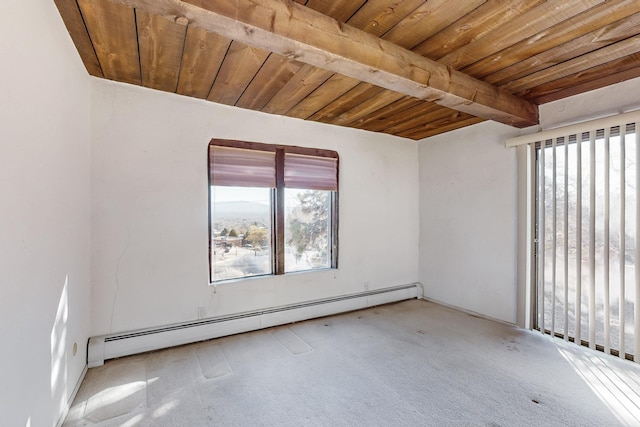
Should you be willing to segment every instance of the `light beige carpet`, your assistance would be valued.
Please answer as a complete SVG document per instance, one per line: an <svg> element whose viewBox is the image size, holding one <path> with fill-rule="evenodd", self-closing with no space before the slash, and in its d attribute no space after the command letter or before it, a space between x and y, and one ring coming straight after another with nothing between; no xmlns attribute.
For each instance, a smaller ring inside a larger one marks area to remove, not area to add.
<svg viewBox="0 0 640 427"><path fill-rule="evenodd" d="M479 318L425 301L413 300L360 311L109 361L102 367L89 370L64 426L456 426L595 426L640 425L640 366L539 334Z"/></svg>

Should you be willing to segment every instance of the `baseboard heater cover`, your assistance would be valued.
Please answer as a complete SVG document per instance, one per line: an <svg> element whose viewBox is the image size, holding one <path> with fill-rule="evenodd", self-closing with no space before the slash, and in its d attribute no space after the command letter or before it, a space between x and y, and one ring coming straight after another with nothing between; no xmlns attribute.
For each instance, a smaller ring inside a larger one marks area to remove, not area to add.
<svg viewBox="0 0 640 427"><path fill-rule="evenodd" d="M88 344L88 368L102 366L106 360L196 342L320 317L367 308L383 304L416 298L421 299L423 295L422 285L418 282L409 284L368 291L261 310L226 316L209 318L176 324L121 333L91 337Z"/></svg>

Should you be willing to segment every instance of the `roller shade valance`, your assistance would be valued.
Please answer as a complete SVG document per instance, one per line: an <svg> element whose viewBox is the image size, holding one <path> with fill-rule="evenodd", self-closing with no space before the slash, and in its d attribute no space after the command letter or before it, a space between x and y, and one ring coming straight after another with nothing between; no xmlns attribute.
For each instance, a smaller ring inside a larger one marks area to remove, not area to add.
<svg viewBox="0 0 640 427"><path fill-rule="evenodd" d="M334 191L338 191L338 153L334 151L291 146L274 145L249 142L225 140L212 140L209 147L209 166L210 184L216 186L230 186L276 188L282 187L302 189Z"/></svg>
<svg viewBox="0 0 640 427"><path fill-rule="evenodd" d="M276 159L275 152L243 149L212 145L210 148L210 169L211 185L228 186L255 187L259 187L276 188Z"/></svg>
<svg viewBox="0 0 640 427"><path fill-rule="evenodd" d="M337 191L338 187L338 162L336 158L326 157L320 157L286 153L284 164L284 177L285 187L290 188L320 190Z"/></svg>

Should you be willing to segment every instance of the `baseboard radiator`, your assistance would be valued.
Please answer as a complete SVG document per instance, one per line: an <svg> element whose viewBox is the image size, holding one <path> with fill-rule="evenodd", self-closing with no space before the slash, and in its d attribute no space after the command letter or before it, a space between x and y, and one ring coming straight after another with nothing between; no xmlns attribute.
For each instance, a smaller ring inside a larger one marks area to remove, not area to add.
<svg viewBox="0 0 640 427"><path fill-rule="evenodd" d="M267 309L226 316L207 318L194 321L90 338L88 345L88 368L102 366L106 360L211 339L320 317L362 309L388 303L423 297L422 284L416 283L368 291Z"/></svg>

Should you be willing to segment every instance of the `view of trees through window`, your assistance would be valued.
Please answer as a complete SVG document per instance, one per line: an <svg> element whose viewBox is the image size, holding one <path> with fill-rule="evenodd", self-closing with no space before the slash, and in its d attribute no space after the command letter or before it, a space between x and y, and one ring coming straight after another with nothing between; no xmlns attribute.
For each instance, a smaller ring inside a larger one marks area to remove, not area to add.
<svg viewBox="0 0 640 427"><path fill-rule="evenodd" d="M331 191L311 190L285 189L285 271L288 272L330 267L330 227Z"/></svg>
<svg viewBox="0 0 640 427"><path fill-rule="evenodd" d="M538 150L538 199L539 203L538 214L539 262L538 273L538 325L552 332L586 341L590 338L590 312L595 306L595 344L632 354L637 333L634 329L635 272L635 262L637 254L636 229L636 201L637 147L634 133L626 133L623 143L619 135L613 135L608 139L599 136L594 142L587 140L554 145L548 142L542 152Z"/></svg>
<svg viewBox="0 0 640 427"><path fill-rule="evenodd" d="M269 274L273 274L273 189L267 188L211 186L211 225L212 276L215 281ZM285 196L285 271L290 272L331 267L330 246L331 191L290 189L286 188Z"/></svg>

